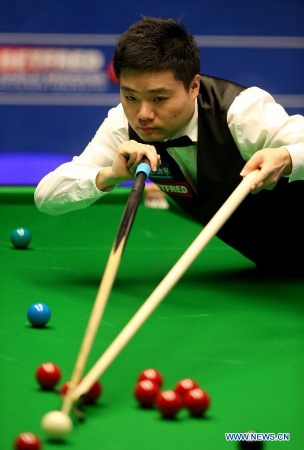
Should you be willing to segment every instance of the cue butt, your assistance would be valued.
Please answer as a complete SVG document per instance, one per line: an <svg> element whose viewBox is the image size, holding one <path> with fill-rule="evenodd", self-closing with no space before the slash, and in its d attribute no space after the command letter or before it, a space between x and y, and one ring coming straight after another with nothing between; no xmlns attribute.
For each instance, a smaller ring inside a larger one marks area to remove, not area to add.
<svg viewBox="0 0 304 450"><path fill-rule="evenodd" d="M136 178L133 184L132 189L127 202L113 247L110 254L104 274L102 278L92 311L71 377L70 386L63 400L61 411L68 415L73 405L73 393L77 386L81 378L99 326L106 305L113 286L120 263L127 238L134 220L145 184L145 181L150 172L150 166L145 158L138 167L136 173Z"/></svg>
<svg viewBox="0 0 304 450"><path fill-rule="evenodd" d="M82 394L83 396L99 378L115 358L119 354L129 341L152 313L189 267L199 254L216 234L250 192L250 187L259 171L255 170L247 175L241 182L222 206L204 228L186 251L161 282L125 327L99 359L75 389L72 395L75 402Z"/></svg>
<svg viewBox="0 0 304 450"><path fill-rule="evenodd" d="M72 393L76 387L80 380L89 354L97 332L107 301L111 292L120 263L125 242L122 238L119 248L115 252L112 248L107 264L95 301L90 317L85 333L70 381L70 386L64 398L61 410L67 414L70 412L73 402Z"/></svg>

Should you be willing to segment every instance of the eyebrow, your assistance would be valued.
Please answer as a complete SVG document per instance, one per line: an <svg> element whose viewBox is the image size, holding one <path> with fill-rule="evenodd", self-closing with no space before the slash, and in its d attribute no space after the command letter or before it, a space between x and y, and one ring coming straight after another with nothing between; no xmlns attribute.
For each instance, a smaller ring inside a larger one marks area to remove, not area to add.
<svg viewBox="0 0 304 450"><path fill-rule="evenodd" d="M157 88L146 91L148 93L171 93L175 91L173 90L162 87L158 87L160 88ZM124 85L122 85L121 88L122 90L131 92L138 93L136 90Z"/></svg>

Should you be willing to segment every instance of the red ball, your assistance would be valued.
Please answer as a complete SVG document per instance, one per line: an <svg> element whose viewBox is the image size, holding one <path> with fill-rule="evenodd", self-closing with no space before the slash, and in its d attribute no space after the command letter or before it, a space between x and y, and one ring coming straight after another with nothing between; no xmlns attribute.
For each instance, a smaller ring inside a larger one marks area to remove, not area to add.
<svg viewBox="0 0 304 450"><path fill-rule="evenodd" d="M64 383L60 389L60 391L59 392L61 396L65 396L67 392L70 387L71 382L69 381L68 381Z"/></svg>
<svg viewBox="0 0 304 450"><path fill-rule="evenodd" d="M175 387L174 391L181 395L182 398L184 398L187 392L200 386L198 384L195 380L189 378L185 378L185 379L180 380Z"/></svg>
<svg viewBox="0 0 304 450"><path fill-rule="evenodd" d="M41 449L41 442L39 438L34 434L30 432L23 432L18 435L15 440L14 444L14 448L17 450L24 450L28 449L33 450L37 450Z"/></svg>
<svg viewBox="0 0 304 450"><path fill-rule="evenodd" d="M101 383L98 381L96 381L92 386L87 393L82 396L82 402L86 404L93 404L102 394L103 389Z"/></svg>
<svg viewBox="0 0 304 450"><path fill-rule="evenodd" d="M95 403L98 398L102 395L103 389L103 388L100 382L96 381L89 390L88 392L81 397L81 402L84 404L91 404ZM70 382L69 380L68 382L64 383L60 390L60 395L65 396L69 388Z"/></svg>
<svg viewBox="0 0 304 450"><path fill-rule="evenodd" d="M141 372L138 377L138 382L140 381L149 380L154 382L158 384L160 388L163 384L163 377L161 373L155 369L148 368L150 369L146 369Z"/></svg>
<svg viewBox="0 0 304 450"><path fill-rule="evenodd" d="M135 386L134 393L135 397L140 405L147 408L152 407L159 392L160 388L158 384L150 380L142 380Z"/></svg>
<svg viewBox="0 0 304 450"><path fill-rule="evenodd" d="M61 377L61 372L58 366L50 362L46 362L46 363L41 364L38 368L36 372L36 378L40 386L45 390L52 390L58 383Z"/></svg>
<svg viewBox="0 0 304 450"><path fill-rule="evenodd" d="M205 391L199 388L197 388L190 391L185 395L184 402L185 407L189 410L192 416L197 416L197 417L201 416L205 413L208 408L210 404L210 399L209 394Z"/></svg>
<svg viewBox="0 0 304 450"><path fill-rule="evenodd" d="M174 418L177 413L179 412L182 407L183 403L182 398L179 394L174 391L170 390L169 390L161 392L156 399L156 403L157 409L161 412L163 417L166 418Z"/></svg>

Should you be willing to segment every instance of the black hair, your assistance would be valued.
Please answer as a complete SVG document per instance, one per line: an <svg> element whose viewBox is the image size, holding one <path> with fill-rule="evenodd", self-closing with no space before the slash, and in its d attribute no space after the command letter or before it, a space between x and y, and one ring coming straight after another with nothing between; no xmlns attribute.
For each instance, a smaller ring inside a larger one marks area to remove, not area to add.
<svg viewBox="0 0 304 450"><path fill-rule="evenodd" d="M176 79L182 81L187 91L193 78L193 77L200 72L200 60L199 51L194 37L186 31L184 27L178 22L170 18L164 19L158 18L144 17L141 21L134 23L128 30L123 33L118 42L114 53L113 64L115 74L119 79L122 69L130 69L139 71L156 72L167 70L172 70Z"/></svg>

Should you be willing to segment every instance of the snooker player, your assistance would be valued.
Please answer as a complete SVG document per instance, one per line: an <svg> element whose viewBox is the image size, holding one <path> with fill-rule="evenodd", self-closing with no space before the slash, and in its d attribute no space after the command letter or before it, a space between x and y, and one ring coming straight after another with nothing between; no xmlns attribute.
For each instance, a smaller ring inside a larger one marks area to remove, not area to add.
<svg viewBox="0 0 304 450"><path fill-rule="evenodd" d="M218 237L263 268L273 271L298 269L296 255L304 255L304 119L301 115L291 116L266 92L256 87L247 88L225 80L200 74L200 60L198 48L194 39L180 24L171 19L145 18L130 27L120 38L116 47L113 60L114 71L120 82L121 104L111 110L94 137L82 154L44 177L35 191L35 203L42 212L55 215L86 207L107 194L120 183L133 179L137 165L144 156L149 159L152 171L149 177L187 213L205 226L246 174L255 169L261 169L251 189L254 195L249 195L219 232Z"/></svg>

